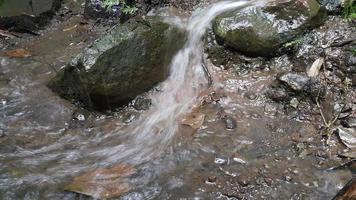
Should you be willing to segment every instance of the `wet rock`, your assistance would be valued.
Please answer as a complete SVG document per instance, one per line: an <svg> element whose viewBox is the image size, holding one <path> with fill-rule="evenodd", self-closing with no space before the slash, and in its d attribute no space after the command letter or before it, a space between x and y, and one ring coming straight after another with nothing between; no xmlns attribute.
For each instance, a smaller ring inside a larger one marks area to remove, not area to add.
<svg viewBox="0 0 356 200"><path fill-rule="evenodd" d="M181 124L189 126L195 130L199 129L203 124L205 120L205 114L201 113L193 112L184 117L181 123Z"/></svg>
<svg viewBox="0 0 356 200"><path fill-rule="evenodd" d="M89 46L51 80L48 86L59 95L68 99L74 99L83 103L85 106L96 109L110 109L124 105L133 99L138 95L150 89L156 84L165 79L168 75L168 66L173 56L181 46L183 44L184 34L181 30L166 23L162 22L155 18L149 18L145 21L141 21L131 20L114 28L106 35L102 37Z"/></svg>
<svg viewBox="0 0 356 200"><path fill-rule="evenodd" d="M287 0L285 1L272 1L263 6L248 7L241 10L240 9L222 14L214 21L213 28L218 40L222 42L229 47L250 56L273 56L277 53L277 49L303 32L306 28L319 26L322 22L324 13L319 4L314 0Z"/></svg>
<svg viewBox="0 0 356 200"><path fill-rule="evenodd" d="M138 113L132 112L128 112L130 113L126 113L123 118L124 123L128 123L127 124L132 122L136 120L139 116Z"/></svg>
<svg viewBox="0 0 356 200"><path fill-rule="evenodd" d="M118 18L124 16L121 10L123 5L122 5L119 3L111 5L105 5L103 2L103 0L87 0L85 1L84 16L87 18L95 19L102 18Z"/></svg>
<svg viewBox="0 0 356 200"><path fill-rule="evenodd" d="M319 94L321 97L325 95L325 88L315 79L307 77L307 76L295 73L286 73L279 76L278 79L280 81L287 86L293 91L301 94L304 93L307 95L310 95L315 97Z"/></svg>
<svg viewBox="0 0 356 200"><path fill-rule="evenodd" d="M334 67L340 68L339 67L341 63L341 66L345 64L345 54L344 50L338 48L342 47L350 43L356 39L355 33L356 31L356 27L352 25L348 22L342 18L338 16L333 16L328 19L322 26L313 30L305 35L299 39L300 43L294 55L296 60L303 61L309 65L321 56L326 54L325 63L327 68ZM332 65L331 67L330 62Z"/></svg>
<svg viewBox="0 0 356 200"><path fill-rule="evenodd" d="M354 149L356 148L356 129L354 128L345 128L339 127L337 130L339 137L342 143L349 148Z"/></svg>
<svg viewBox="0 0 356 200"><path fill-rule="evenodd" d="M0 29L10 29L18 31L34 30L43 27L47 23L48 23L51 17L55 12L61 5L61 0L35 0L37 1L29 0L4 0L0 2Z"/></svg>
<svg viewBox="0 0 356 200"><path fill-rule="evenodd" d="M287 176L284 177L284 180L288 182L291 182L293 180L292 177L287 175Z"/></svg>
<svg viewBox="0 0 356 200"><path fill-rule="evenodd" d="M231 130L236 129L237 125L237 123L235 119L231 116L227 115L224 115L222 118L222 119L225 124L226 129Z"/></svg>
<svg viewBox="0 0 356 200"><path fill-rule="evenodd" d="M267 96L271 99L277 102L281 102L288 101L290 99L290 95L286 88L284 87L273 86L275 87L271 87L267 92Z"/></svg>
<svg viewBox="0 0 356 200"><path fill-rule="evenodd" d="M325 64L327 69L331 70L334 68L339 68L344 69L346 68L345 63L346 65L346 52L341 48L329 48L325 50L326 58L326 62Z"/></svg>
<svg viewBox="0 0 356 200"><path fill-rule="evenodd" d="M340 13L342 9L342 4L344 0L318 0L319 3L324 7L325 7L328 12L335 13Z"/></svg>
<svg viewBox="0 0 356 200"><path fill-rule="evenodd" d="M224 165L228 163L228 160L225 158L215 158L214 163L218 165Z"/></svg>
<svg viewBox="0 0 356 200"><path fill-rule="evenodd" d="M345 73L346 77L350 79L353 86L354 85L355 87L356 83L356 54L353 52L347 51L345 57L345 64L343 69L341 66L341 70ZM350 48L355 48L356 45L355 45L352 47Z"/></svg>
<svg viewBox="0 0 356 200"><path fill-rule="evenodd" d="M74 111L72 115L72 119L69 126L71 128L75 128L82 127L87 128L92 126L93 125L94 117L90 112L84 109L78 109Z"/></svg>
<svg viewBox="0 0 356 200"><path fill-rule="evenodd" d="M341 125L345 126L343 127L352 128L356 128L356 117L347 117L347 118L342 120L341 123Z"/></svg>
<svg viewBox="0 0 356 200"><path fill-rule="evenodd" d="M296 109L297 107L298 109L299 102L297 98L292 98L290 102L290 106Z"/></svg>
<svg viewBox="0 0 356 200"><path fill-rule="evenodd" d="M297 91L302 91L305 86L307 85L310 80L311 79L303 75L301 75L294 73L285 73L287 74L282 74L282 75L278 77L278 81L279 80L284 83L292 89L292 90Z"/></svg>
<svg viewBox="0 0 356 200"><path fill-rule="evenodd" d="M143 98L144 97L139 97L135 99L133 106L136 110L148 110L151 105L152 104L151 99Z"/></svg>

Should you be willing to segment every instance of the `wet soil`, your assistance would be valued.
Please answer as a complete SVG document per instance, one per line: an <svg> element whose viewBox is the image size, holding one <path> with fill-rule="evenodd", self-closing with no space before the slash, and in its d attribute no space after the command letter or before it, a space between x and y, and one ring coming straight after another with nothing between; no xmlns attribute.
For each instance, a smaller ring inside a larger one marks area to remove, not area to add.
<svg viewBox="0 0 356 200"><path fill-rule="evenodd" d="M308 103L300 103L303 109L286 111L285 105L271 101L264 96L269 86L275 79L282 61L277 59L274 64L250 70L242 73L234 68L224 69L207 62L215 81L213 87L203 92L194 112L206 114L202 127L196 131L185 125L181 124L172 144L154 159L141 165L133 181L136 185L126 194L118 199L321 199L331 199L352 177L352 171L347 168L336 170L327 170L348 160L338 156L345 148L334 134L327 145L320 131L322 122L319 111ZM90 198L62 190L73 177L91 169L99 167L100 156L86 157L85 152L99 152L104 148L109 149L129 141L129 130L134 128L136 120L146 112L129 106L108 114L85 111L52 93L46 86L49 79L87 45L108 29L92 21L83 20L80 2L68 1L46 30L39 31L39 36L22 34L21 38L1 39L1 47L3 52L13 49L24 48L33 55L26 58L11 58L1 55L0 60L0 199L90 199Z"/></svg>

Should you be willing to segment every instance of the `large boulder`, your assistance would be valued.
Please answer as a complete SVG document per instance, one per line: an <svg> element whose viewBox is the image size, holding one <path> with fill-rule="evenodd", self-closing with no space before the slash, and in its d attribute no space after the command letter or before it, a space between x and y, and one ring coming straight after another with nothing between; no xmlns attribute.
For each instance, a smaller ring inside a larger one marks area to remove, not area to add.
<svg viewBox="0 0 356 200"><path fill-rule="evenodd" d="M100 109L108 109L126 104L129 101L133 99L138 95L150 89L156 84L164 80L168 75L169 71L168 66L172 58L177 51L184 43L185 35L183 31L171 25L153 18L150 18L144 21L131 20L123 24L117 26L106 35L96 41L87 48L53 78L48 85L54 91L66 98L78 100L91 108Z"/></svg>
<svg viewBox="0 0 356 200"><path fill-rule="evenodd" d="M40 28L48 22L50 18L61 5L61 0L4 0L0 0L0 29L13 29L17 31L26 30L32 30Z"/></svg>
<svg viewBox="0 0 356 200"><path fill-rule="evenodd" d="M278 0L269 2L264 5L259 5L227 12L217 17L213 24L213 29L218 41L222 42L227 46L247 55L255 57L260 56L268 57L275 55L279 47L285 43L290 41L308 28L320 25L323 20L324 13L325 13L316 0Z"/></svg>

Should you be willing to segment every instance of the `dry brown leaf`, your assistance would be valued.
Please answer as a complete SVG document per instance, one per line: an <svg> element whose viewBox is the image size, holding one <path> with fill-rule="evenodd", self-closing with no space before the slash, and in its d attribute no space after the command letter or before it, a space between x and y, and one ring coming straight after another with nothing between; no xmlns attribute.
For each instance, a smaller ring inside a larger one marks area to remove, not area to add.
<svg viewBox="0 0 356 200"><path fill-rule="evenodd" d="M110 168L100 169L93 171L85 173L79 176L74 178L74 179L69 185L65 187L65 190L91 196L98 199L104 199L117 197L122 195L130 190L130 185L126 182L128 177L137 172L132 166L119 164Z"/></svg>
<svg viewBox="0 0 356 200"><path fill-rule="evenodd" d="M317 77L319 75L320 71L321 68L325 61L324 62L324 58L318 58L318 59L314 61L314 62L307 72L308 76L311 77Z"/></svg>
<svg viewBox="0 0 356 200"><path fill-rule="evenodd" d="M183 119L182 122L183 125L187 125L193 128L194 129L198 129L203 125L205 117L205 114L199 113L192 113L190 114Z"/></svg>
<svg viewBox="0 0 356 200"><path fill-rule="evenodd" d="M27 50L20 48L18 49L12 50L5 52L5 55L9 57L18 58L24 58L29 57L31 56L30 52L27 51Z"/></svg>

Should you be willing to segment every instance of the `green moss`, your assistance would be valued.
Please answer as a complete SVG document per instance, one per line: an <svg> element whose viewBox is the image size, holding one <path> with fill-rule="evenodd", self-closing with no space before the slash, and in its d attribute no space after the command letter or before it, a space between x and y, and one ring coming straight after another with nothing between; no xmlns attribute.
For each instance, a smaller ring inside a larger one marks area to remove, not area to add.
<svg viewBox="0 0 356 200"><path fill-rule="evenodd" d="M132 15L139 9L134 5L129 5L123 0L104 0L103 3L105 7L110 8L115 5L120 5L121 9L121 11L125 14Z"/></svg>
<svg viewBox="0 0 356 200"><path fill-rule="evenodd" d="M349 0L345 1L343 10L342 14L344 18L351 20L352 20L356 19L356 4L355 0Z"/></svg>
<svg viewBox="0 0 356 200"><path fill-rule="evenodd" d="M304 38L302 37L300 37L296 39L286 43L283 45L285 48L296 47L300 46L303 42L304 40Z"/></svg>

